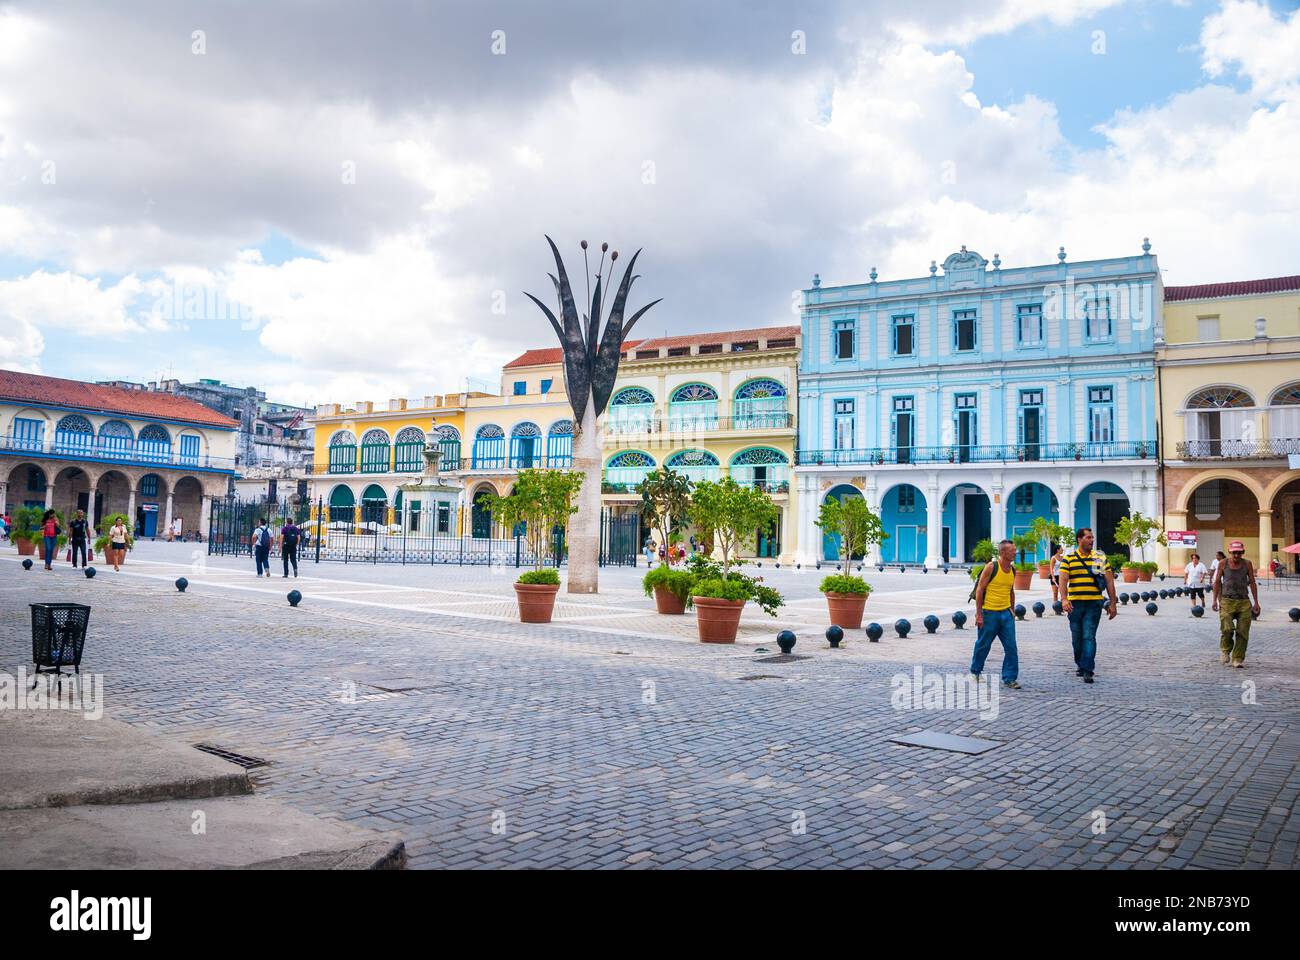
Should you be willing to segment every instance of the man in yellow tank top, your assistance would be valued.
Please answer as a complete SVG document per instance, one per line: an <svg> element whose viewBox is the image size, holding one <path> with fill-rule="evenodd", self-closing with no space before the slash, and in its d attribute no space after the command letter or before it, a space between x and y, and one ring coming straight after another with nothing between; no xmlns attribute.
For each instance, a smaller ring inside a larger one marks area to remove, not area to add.
<svg viewBox="0 0 1300 960"><path fill-rule="evenodd" d="M1015 637L1014 598L1014 568L1015 546L1011 540L1003 539L999 545L997 558L990 562L981 573L976 590L976 624L978 632L970 669L971 674L978 680L995 637L1001 641L1004 652L1001 674L1003 686L1018 690L1018 654Z"/></svg>

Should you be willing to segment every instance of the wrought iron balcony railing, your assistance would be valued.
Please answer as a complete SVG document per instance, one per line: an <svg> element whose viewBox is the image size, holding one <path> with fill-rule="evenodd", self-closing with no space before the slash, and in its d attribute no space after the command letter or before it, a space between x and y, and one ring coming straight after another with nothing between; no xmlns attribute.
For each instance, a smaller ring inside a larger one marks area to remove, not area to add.
<svg viewBox="0 0 1300 960"><path fill-rule="evenodd" d="M1176 446L1177 454L1180 459L1193 460L1264 459L1285 457L1289 455L1300 455L1300 438L1268 438L1270 439L1237 440L1211 439L1179 442Z"/></svg>
<svg viewBox="0 0 1300 960"><path fill-rule="evenodd" d="M801 450L796 452L796 464L806 466L835 465L885 465L989 463L1128 460L1155 458L1155 444L1151 441L1126 441L1120 442L1094 443L1090 442L1074 443L1003 445L967 445L811 450Z"/></svg>
<svg viewBox="0 0 1300 960"><path fill-rule="evenodd" d="M166 468L232 471L238 468L234 458L215 457L166 445L135 443L112 437L109 442L96 441L81 443L11 435L0 435L0 452L69 460L81 460L113 464Z"/></svg>
<svg viewBox="0 0 1300 960"><path fill-rule="evenodd" d="M611 415L605 424L605 433L609 436L620 436L654 434L691 434L742 431L748 432L785 430L794 428L794 415L788 412L762 411L737 416L725 417L672 412L667 415L658 414L634 415Z"/></svg>

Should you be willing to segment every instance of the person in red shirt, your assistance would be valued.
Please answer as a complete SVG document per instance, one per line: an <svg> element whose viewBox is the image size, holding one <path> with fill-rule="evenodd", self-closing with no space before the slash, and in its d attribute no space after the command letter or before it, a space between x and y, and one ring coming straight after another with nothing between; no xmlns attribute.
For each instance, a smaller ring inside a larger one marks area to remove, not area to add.
<svg viewBox="0 0 1300 960"><path fill-rule="evenodd" d="M44 552L44 565L46 570L52 570L52 563L58 544L58 538L60 531L56 513L52 510L47 510L44 515L42 523L42 529Z"/></svg>

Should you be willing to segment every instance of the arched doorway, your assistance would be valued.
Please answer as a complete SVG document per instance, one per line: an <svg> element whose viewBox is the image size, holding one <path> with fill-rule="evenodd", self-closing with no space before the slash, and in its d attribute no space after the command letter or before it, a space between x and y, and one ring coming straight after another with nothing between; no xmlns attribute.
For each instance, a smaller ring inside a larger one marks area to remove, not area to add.
<svg viewBox="0 0 1300 960"><path fill-rule="evenodd" d="M134 518L135 528L142 537L153 538L163 533L163 526L165 522L165 503L167 491L164 481L158 474L150 473L141 477L138 483Z"/></svg>
<svg viewBox="0 0 1300 960"><path fill-rule="evenodd" d="M130 483L126 475L116 470L109 470L100 476L96 485L96 527L98 528L104 518L114 514L127 515L130 503ZM127 524L133 524L135 518L127 517Z"/></svg>
<svg viewBox="0 0 1300 960"><path fill-rule="evenodd" d="M329 521L333 523L337 522L352 523L355 518L355 496L348 485L340 484L332 490L329 500Z"/></svg>
<svg viewBox="0 0 1300 960"><path fill-rule="evenodd" d="M841 537L834 533L824 532L822 536L823 552L822 550L823 559L832 562L838 562L840 558L841 542ZM842 502L852 497L862 498L861 490L849 484L840 484L829 490L823 499L823 503L834 499ZM862 559L859 555L853 559Z"/></svg>
<svg viewBox="0 0 1300 960"><path fill-rule="evenodd" d="M990 498L980 486L972 484L960 484L946 493L942 502L942 517L941 556L945 562L973 562L973 552L980 541L993 539Z"/></svg>
<svg viewBox="0 0 1300 960"><path fill-rule="evenodd" d="M203 522L203 489L199 480L192 476L184 476L176 482L173 493L172 514L173 520L180 519L180 533L183 538L191 535ZM209 531L201 531L205 537Z"/></svg>
<svg viewBox="0 0 1300 960"><path fill-rule="evenodd" d="M1242 483L1228 478L1212 478L1197 484L1190 492L1187 502L1187 527L1197 533L1197 552L1208 566L1218 551L1224 551L1226 542L1236 539L1242 540L1246 548L1246 557L1253 559L1260 556L1259 503L1255 493ZM1190 551L1175 549L1178 561L1185 563Z"/></svg>
<svg viewBox="0 0 1300 960"><path fill-rule="evenodd" d="M922 564L926 559L928 511L925 495L918 487L910 484L900 484L886 491L881 504L882 525L889 536L881 548L881 557L884 562Z"/></svg>
<svg viewBox="0 0 1300 960"><path fill-rule="evenodd" d="M363 490L361 505L362 509L361 522L378 524L382 525L387 523L387 510L388 504L387 495L381 486L375 484L371 484Z"/></svg>
<svg viewBox="0 0 1300 960"><path fill-rule="evenodd" d="M89 475L79 467L65 467L54 476L54 496L52 505L63 517L65 522L73 518L78 509L86 511L88 521L93 521L93 492Z"/></svg>
<svg viewBox="0 0 1300 960"><path fill-rule="evenodd" d="M1129 513L1130 505L1128 497L1119 486L1108 481L1097 481L1087 485L1076 495L1073 524L1076 529L1087 527L1092 529L1096 540L1095 548L1106 554L1127 553L1129 548L1120 546L1115 537L1115 529L1120 520Z"/></svg>
<svg viewBox="0 0 1300 960"><path fill-rule="evenodd" d="M12 468L8 478L8 509L12 512L18 506L44 508L47 493L48 479L45 470L34 464L18 464Z"/></svg>
<svg viewBox="0 0 1300 960"><path fill-rule="evenodd" d="M1021 484L1011 490L1006 501L1006 532L997 535L997 540L1004 536L1010 539L1029 531L1036 518L1043 517L1052 523L1059 523L1059 504L1055 493L1044 484L1032 482ZM1035 562L1043 562L1050 558L1044 555L1045 547L1040 543L1028 558Z"/></svg>
<svg viewBox="0 0 1300 960"><path fill-rule="evenodd" d="M1286 553L1283 548L1292 544L1300 543L1300 476L1296 476L1284 485L1272 495L1271 508L1273 516L1273 541L1278 545L1279 551L1276 556L1285 571L1294 575L1300 573L1300 555Z"/></svg>
<svg viewBox="0 0 1300 960"><path fill-rule="evenodd" d="M493 518L490 506L491 490L486 487L481 487L473 494L471 514L471 536L477 539L489 539L492 533Z"/></svg>

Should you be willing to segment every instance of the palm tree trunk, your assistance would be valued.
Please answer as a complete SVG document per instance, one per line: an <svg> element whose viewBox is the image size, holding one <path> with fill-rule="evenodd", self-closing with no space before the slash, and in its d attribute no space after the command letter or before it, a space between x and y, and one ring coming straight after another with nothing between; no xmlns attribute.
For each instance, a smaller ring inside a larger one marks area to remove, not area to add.
<svg viewBox="0 0 1300 960"><path fill-rule="evenodd" d="M573 443L573 469L582 473L584 478L577 497L578 510L570 524L568 566L568 592L587 594L598 592L599 549L602 471L601 431L596 421L593 403L588 402L581 424L576 425Z"/></svg>

